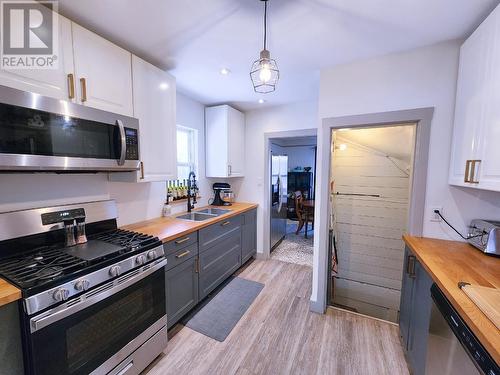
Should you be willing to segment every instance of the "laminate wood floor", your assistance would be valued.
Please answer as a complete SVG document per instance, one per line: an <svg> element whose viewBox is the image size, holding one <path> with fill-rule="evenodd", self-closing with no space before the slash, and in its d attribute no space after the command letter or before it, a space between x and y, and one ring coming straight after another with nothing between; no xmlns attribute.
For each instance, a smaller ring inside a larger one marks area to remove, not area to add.
<svg viewBox="0 0 500 375"><path fill-rule="evenodd" d="M265 287L224 342L219 342L186 327L177 326L163 354L145 370L144 374L150 375L163 374L189 375L198 374L236 374L241 375L274 374L358 374L362 375L375 374L409 374L398 334L398 327L392 324L336 309L330 309L323 315L310 312L309 305L312 271L310 267L273 260L255 260L237 276L264 283Z"/></svg>

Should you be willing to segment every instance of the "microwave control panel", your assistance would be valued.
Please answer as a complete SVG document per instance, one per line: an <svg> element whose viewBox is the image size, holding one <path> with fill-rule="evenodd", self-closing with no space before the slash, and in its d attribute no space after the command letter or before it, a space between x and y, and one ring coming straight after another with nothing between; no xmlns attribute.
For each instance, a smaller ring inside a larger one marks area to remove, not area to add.
<svg viewBox="0 0 500 375"><path fill-rule="evenodd" d="M129 160L138 160L139 158L138 139L138 133L137 129L127 128L125 128L126 142L126 159Z"/></svg>

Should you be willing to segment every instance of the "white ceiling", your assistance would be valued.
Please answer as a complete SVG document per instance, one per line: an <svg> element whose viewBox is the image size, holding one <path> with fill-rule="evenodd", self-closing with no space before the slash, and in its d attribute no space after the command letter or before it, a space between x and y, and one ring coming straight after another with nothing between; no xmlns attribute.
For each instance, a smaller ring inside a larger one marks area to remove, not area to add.
<svg viewBox="0 0 500 375"><path fill-rule="evenodd" d="M414 138L415 125L411 124L395 125L384 127L377 127L358 129L350 129L335 131L338 144L346 142L349 148L349 143L366 147L370 149L401 160L409 163L413 152L415 139Z"/></svg>
<svg viewBox="0 0 500 375"><path fill-rule="evenodd" d="M318 94L320 68L370 57L467 36L493 8L500 0L269 0L269 48L281 71L281 78L275 93L263 95L254 93L249 76L250 67L262 48L262 21L263 3L256 0L59 0L61 13L174 74L177 79L179 90L206 104L230 103L244 110L258 107L257 99L265 98L263 106L315 99ZM232 73L223 77L219 72L222 67L228 67Z"/></svg>

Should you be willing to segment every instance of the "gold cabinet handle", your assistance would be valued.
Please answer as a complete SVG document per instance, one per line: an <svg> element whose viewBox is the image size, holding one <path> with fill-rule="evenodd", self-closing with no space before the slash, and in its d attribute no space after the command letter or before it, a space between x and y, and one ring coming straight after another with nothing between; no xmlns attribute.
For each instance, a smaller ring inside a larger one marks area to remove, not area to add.
<svg viewBox="0 0 500 375"><path fill-rule="evenodd" d="M230 221L226 221L222 223L221 222L221 226L225 226L230 224Z"/></svg>
<svg viewBox="0 0 500 375"><path fill-rule="evenodd" d="M140 165L140 179L143 180L144 178L144 164L141 160Z"/></svg>
<svg viewBox="0 0 500 375"><path fill-rule="evenodd" d="M415 267L416 257L413 255L409 255L407 259L407 273L411 279L416 277L415 271Z"/></svg>
<svg viewBox="0 0 500 375"><path fill-rule="evenodd" d="M198 273L199 273L199 257L196 257L195 262L195 272Z"/></svg>
<svg viewBox="0 0 500 375"><path fill-rule="evenodd" d="M75 88L74 75L71 73L67 75L68 87L68 98L70 99L74 99L75 97Z"/></svg>
<svg viewBox="0 0 500 375"><path fill-rule="evenodd" d="M186 237L180 240L176 240L175 243L177 244L181 244L189 240L190 238L191 237Z"/></svg>
<svg viewBox="0 0 500 375"><path fill-rule="evenodd" d="M186 251L183 252L183 253L176 255L177 260L178 259L183 257L189 254L191 252L188 250Z"/></svg>
<svg viewBox="0 0 500 375"><path fill-rule="evenodd" d="M470 172L470 166L471 160L466 160L465 172L464 177L464 182L468 183L469 182L470 182L469 178Z"/></svg>
<svg viewBox="0 0 500 375"><path fill-rule="evenodd" d="M81 98L81 102L83 102L87 101L87 96L86 83L86 79L84 78L80 78L80 82L82 95Z"/></svg>
<svg viewBox="0 0 500 375"><path fill-rule="evenodd" d="M471 172L471 176L469 181L467 181L471 183L478 184L479 182L479 180L475 180L476 164L478 164L482 161L480 160L471 160L471 168L470 166Z"/></svg>

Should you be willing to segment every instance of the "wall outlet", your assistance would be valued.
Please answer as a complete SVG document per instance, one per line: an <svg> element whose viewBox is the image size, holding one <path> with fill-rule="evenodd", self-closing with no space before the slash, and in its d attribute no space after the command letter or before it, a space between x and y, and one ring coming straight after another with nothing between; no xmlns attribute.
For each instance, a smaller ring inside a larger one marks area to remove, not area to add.
<svg viewBox="0 0 500 375"><path fill-rule="evenodd" d="M432 222L441 222L442 220L440 216L436 213L433 211L438 210L443 216L443 207L431 207L430 220Z"/></svg>

